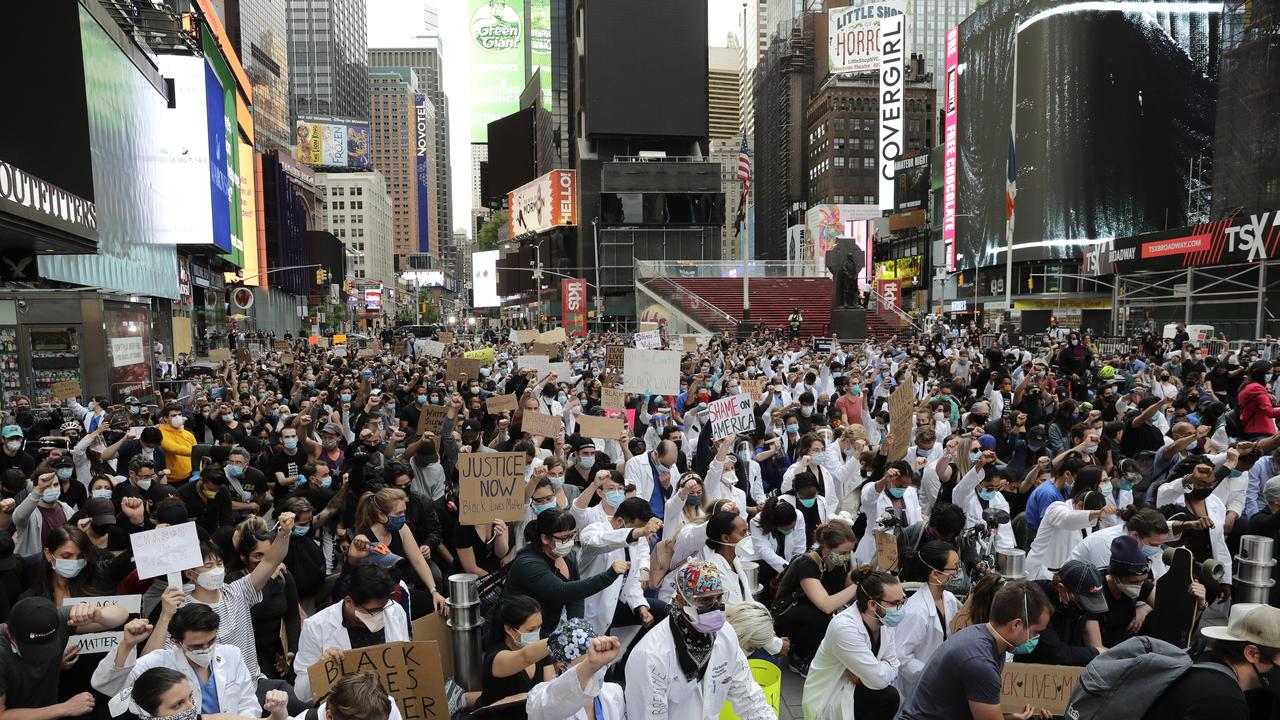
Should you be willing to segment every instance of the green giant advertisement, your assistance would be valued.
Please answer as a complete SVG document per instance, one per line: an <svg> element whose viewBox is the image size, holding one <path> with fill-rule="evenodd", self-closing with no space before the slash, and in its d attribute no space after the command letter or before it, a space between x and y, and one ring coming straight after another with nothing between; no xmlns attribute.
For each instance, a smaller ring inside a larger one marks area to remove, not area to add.
<svg viewBox="0 0 1280 720"><path fill-rule="evenodd" d="M487 143L487 123L512 113L518 109L520 95L526 82L525 65L525 45L527 37L525 23L525 0L470 0L468 6L470 15L469 28L472 42L469 55L471 68L471 143ZM548 0L534 0L544 4Z"/></svg>
<svg viewBox="0 0 1280 720"><path fill-rule="evenodd" d="M530 77L536 72L540 71L540 82L543 106L548 111L552 110L551 34L550 0L529 0L530 19L528 32L530 49Z"/></svg>

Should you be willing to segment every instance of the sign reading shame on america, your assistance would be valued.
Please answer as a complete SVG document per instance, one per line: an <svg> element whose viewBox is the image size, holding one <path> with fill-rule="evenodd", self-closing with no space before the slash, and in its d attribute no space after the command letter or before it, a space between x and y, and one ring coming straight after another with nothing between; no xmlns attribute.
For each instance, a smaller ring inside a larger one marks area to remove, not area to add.
<svg viewBox="0 0 1280 720"><path fill-rule="evenodd" d="M752 431L755 427L755 420L751 395L745 392L711 402L708 408L713 440L719 440L731 436Z"/></svg>

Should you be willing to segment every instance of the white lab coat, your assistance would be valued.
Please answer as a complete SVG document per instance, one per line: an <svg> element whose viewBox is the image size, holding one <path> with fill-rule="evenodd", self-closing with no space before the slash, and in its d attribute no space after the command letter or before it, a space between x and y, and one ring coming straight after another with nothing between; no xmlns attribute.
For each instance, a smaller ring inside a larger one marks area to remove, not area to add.
<svg viewBox="0 0 1280 720"><path fill-rule="evenodd" d="M1210 543L1214 558L1224 567L1223 583L1232 583L1232 557L1226 543L1224 531L1227 507L1216 494L1211 494L1205 500L1205 508L1214 525L1209 531ZM1157 493L1157 508L1169 504L1186 505L1185 490L1179 478L1161 485Z"/></svg>
<svg viewBox="0 0 1280 720"><path fill-rule="evenodd" d="M705 672L700 682L686 680L680 668L669 620L658 624L634 646L626 666L627 685L625 691L627 713L630 720L717 720L727 699L741 720L776 720L776 716L750 671L746 656L731 625L726 622L717 633ZM680 612L674 606L671 612Z"/></svg>
<svg viewBox="0 0 1280 720"><path fill-rule="evenodd" d="M867 515L867 531L860 540L855 550L854 557L858 563L869 563L875 558L875 542L872 531L876 526L877 521L892 505L892 499L887 490L877 494L874 482L868 482L863 485L861 493L861 504ZM907 487L902 498L906 517L905 527L921 521L923 517L916 487Z"/></svg>
<svg viewBox="0 0 1280 720"><path fill-rule="evenodd" d="M749 525L753 548L751 560L769 565L775 572L781 573L791 559L805 551L804 517L798 514L795 528L784 537L780 553L776 537L771 533L765 533L759 522L759 515L752 518Z"/></svg>
<svg viewBox="0 0 1280 720"><path fill-rule="evenodd" d="M543 682L534 686L527 695L526 706L527 717L531 720L587 720L588 716L583 708L599 697L604 716L597 716L596 720L626 720L625 696L622 687L614 683L601 683L600 674L593 676L586 689L582 687L575 668L571 666L567 671L549 682Z"/></svg>
<svg viewBox="0 0 1280 720"><path fill-rule="evenodd" d="M153 667L165 667L182 673L191 685L195 705L198 709L202 704L201 682L182 650L175 646L150 652L140 659L132 652L123 668L115 668L115 651L107 653L96 667L91 678L91 686L103 693L115 691L108 704L112 716L117 717L129 710L133 685L139 675ZM220 709L223 713L253 718L260 717L262 710L257 698L257 681L250 676L239 648L233 645L218 643L211 666Z"/></svg>
<svg viewBox="0 0 1280 720"><path fill-rule="evenodd" d="M846 677L846 670L857 677L861 685L873 690L883 689L894 683L899 673L900 663L895 627L882 626L879 653L872 653L871 639L855 603L834 616L810 665L802 699L805 718L809 720L853 720L855 684Z"/></svg>
<svg viewBox="0 0 1280 720"><path fill-rule="evenodd" d="M810 462L810 469L819 478L823 496L827 499L828 507L839 508L845 497L856 490L861 480L861 467L855 453L841 464L835 459L837 452L829 450L827 461L820 465ZM779 492L784 493L791 491L794 476L801 470L801 462L794 462L784 473Z"/></svg>
<svg viewBox="0 0 1280 720"><path fill-rule="evenodd" d="M338 602L304 619L300 635L298 650L292 663L297 676L295 694L301 701L310 702L313 698L308 672L309 667L319 661L325 648L334 647L343 650L352 650L349 634L343 624L342 603ZM410 641L409 624L403 608L393 600L385 608L385 642Z"/></svg>
<svg viewBox="0 0 1280 720"><path fill-rule="evenodd" d="M1133 490L1124 490L1119 488L1118 484L1112 483L1111 493L1101 491L1108 503L1114 505L1118 508L1124 508L1134 504ZM1118 513L1113 515L1104 515L1099 518L1099 528L1103 529L1124 524Z"/></svg>
<svg viewBox="0 0 1280 720"><path fill-rule="evenodd" d="M614 529L608 521L594 523L580 532L581 549L578 563L581 577L590 577L605 571L616 560L628 560L627 554L629 549L631 566L626 574L615 579L613 583L601 591L585 599L585 619L592 623L598 635L604 635L610 626L619 600L632 609L648 606L640 579L641 569L649 565L649 545L647 540L632 543L628 542L632 527Z"/></svg>
<svg viewBox="0 0 1280 720"><path fill-rule="evenodd" d="M966 512L966 527L977 525L987 526L982 518L983 508L975 491L984 476L973 467L957 484L953 490L952 496L953 502L961 507ZM1011 550L1017 546L1010 521L997 526L996 545L997 550ZM990 507L1010 513L1010 508L1002 493L997 492L989 503Z"/></svg>
<svg viewBox="0 0 1280 720"><path fill-rule="evenodd" d="M1111 555L1110 547L1115 538L1127 533L1124 524L1110 526L1094 533L1087 538L1076 544L1071 552L1070 559L1084 561L1099 569L1105 569L1109 567ZM1168 570L1160 553L1149 559L1150 567L1153 579L1158 579Z"/></svg>
<svg viewBox="0 0 1280 720"><path fill-rule="evenodd" d="M645 452L628 460L624 467L624 473L625 483L636 485L636 496L641 498L648 502L651 498L654 486L653 466L650 461L651 456L650 452ZM674 487L674 478L671 483Z"/></svg>
<svg viewBox="0 0 1280 720"><path fill-rule="evenodd" d="M901 660L898 677L895 683L903 699L909 697L919 682L925 666L932 655L950 635L950 623L958 611L960 603L952 593L943 590L943 600L946 628L940 622L933 598L927 587L921 587L905 603L906 618L895 628L898 654Z"/></svg>
<svg viewBox="0 0 1280 720"><path fill-rule="evenodd" d="M1052 502L1046 510L1025 562L1025 571L1029 579L1051 579L1054 572L1068 560L1074 547L1092 532L1094 521L1090 519L1091 511L1074 509L1070 500ZM1081 531L1087 534L1082 537Z"/></svg>

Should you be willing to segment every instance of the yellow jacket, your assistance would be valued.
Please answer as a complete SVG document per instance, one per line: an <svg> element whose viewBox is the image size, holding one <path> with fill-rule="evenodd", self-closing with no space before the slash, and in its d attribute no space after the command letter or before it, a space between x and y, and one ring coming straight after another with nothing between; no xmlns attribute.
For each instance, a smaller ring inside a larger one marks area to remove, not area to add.
<svg viewBox="0 0 1280 720"><path fill-rule="evenodd" d="M167 468L170 472L170 481L184 481L192 474L191 458L193 446L198 442L191 432L184 429L175 428L166 423L159 426L162 437L161 448L165 451Z"/></svg>

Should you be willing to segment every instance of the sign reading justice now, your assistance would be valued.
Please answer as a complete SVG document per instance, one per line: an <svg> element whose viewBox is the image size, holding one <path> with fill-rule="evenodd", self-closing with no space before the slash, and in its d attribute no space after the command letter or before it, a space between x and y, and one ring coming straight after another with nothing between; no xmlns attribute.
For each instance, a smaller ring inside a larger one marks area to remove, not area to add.
<svg viewBox="0 0 1280 720"><path fill-rule="evenodd" d="M457 464L459 475L459 522L464 525L482 525L498 520L513 522L523 521L525 512L524 485L525 460L523 452L493 453L459 453Z"/></svg>

